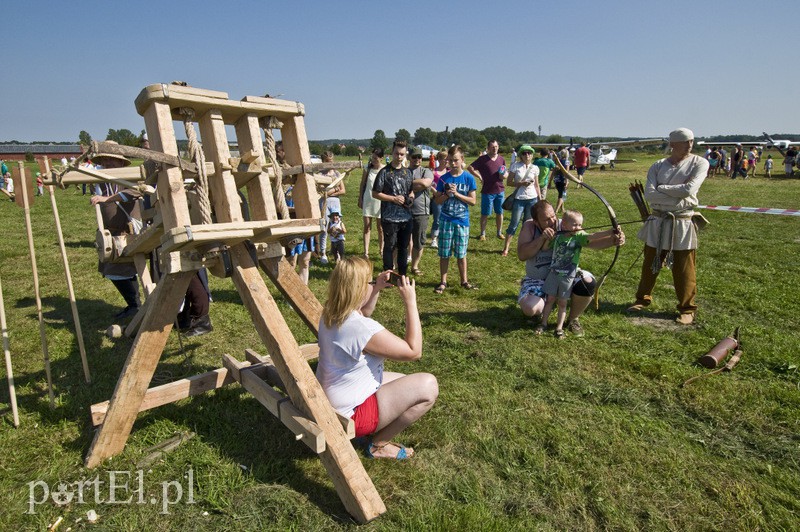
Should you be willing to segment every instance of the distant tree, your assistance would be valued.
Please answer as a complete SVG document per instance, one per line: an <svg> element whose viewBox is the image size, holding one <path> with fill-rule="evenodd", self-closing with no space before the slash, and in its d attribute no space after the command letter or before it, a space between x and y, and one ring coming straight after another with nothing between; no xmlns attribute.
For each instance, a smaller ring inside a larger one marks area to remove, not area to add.
<svg viewBox="0 0 800 532"><path fill-rule="evenodd" d="M481 152L485 149L488 144L488 139L483 134L479 134L475 139L475 148L480 152Z"/></svg>
<svg viewBox="0 0 800 532"><path fill-rule="evenodd" d="M536 132L532 131L524 131L517 133L516 138L518 143L531 143L537 141L538 136Z"/></svg>
<svg viewBox="0 0 800 532"><path fill-rule="evenodd" d="M387 150L389 146L388 141L383 130L376 130L373 137L370 142L370 150L373 151L379 149Z"/></svg>
<svg viewBox="0 0 800 532"><path fill-rule="evenodd" d="M114 141L121 145L133 146L138 147L140 144L140 137L127 129L113 130L115 129L109 129L106 139Z"/></svg>
<svg viewBox="0 0 800 532"><path fill-rule="evenodd" d="M516 134L514 130L504 126L494 126L483 129L480 133L488 140L497 140L500 145L509 144L513 144L516 140Z"/></svg>
<svg viewBox="0 0 800 532"><path fill-rule="evenodd" d="M26 161L30 163L32 163L35 161L33 153L30 151L26 151L24 155Z"/></svg>
<svg viewBox="0 0 800 532"><path fill-rule="evenodd" d="M436 132L436 144L445 148L449 147L450 143L451 135L450 137L450 132L446 131Z"/></svg>
<svg viewBox="0 0 800 532"><path fill-rule="evenodd" d="M569 141L562 136L558 134L550 134L544 141L544 143L553 144L560 144L569 145Z"/></svg>
<svg viewBox="0 0 800 532"><path fill-rule="evenodd" d="M416 145L422 144L427 145L432 145L437 143L436 133L429 128L418 128L415 132L413 138L413 143Z"/></svg>
<svg viewBox="0 0 800 532"><path fill-rule="evenodd" d="M321 156L324 151L326 151L326 147L324 145L317 143L313 142L309 142L309 150L312 155L314 155Z"/></svg>
<svg viewBox="0 0 800 532"><path fill-rule="evenodd" d="M347 156L358 156L360 152L360 151L357 145L353 144L349 144L345 147L344 154Z"/></svg>
<svg viewBox="0 0 800 532"><path fill-rule="evenodd" d="M411 135L409 131L403 128L400 128L395 134L395 141L404 141L407 143L409 143L411 139Z"/></svg>
<svg viewBox="0 0 800 532"><path fill-rule="evenodd" d="M476 139L480 133L478 130L465 127L455 127L450 133L450 138L449 142L459 144L463 147L469 147L474 145Z"/></svg>
<svg viewBox="0 0 800 532"><path fill-rule="evenodd" d="M85 130L81 130L79 134L79 143L83 145L88 147L91 143L92 142L92 138L90 134L86 131Z"/></svg>
<svg viewBox="0 0 800 532"><path fill-rule="evenodd" d="M332 143L328 148L328 149L333 155L337 156L341 154L342 150L340 144L336 143Z"/></svg>

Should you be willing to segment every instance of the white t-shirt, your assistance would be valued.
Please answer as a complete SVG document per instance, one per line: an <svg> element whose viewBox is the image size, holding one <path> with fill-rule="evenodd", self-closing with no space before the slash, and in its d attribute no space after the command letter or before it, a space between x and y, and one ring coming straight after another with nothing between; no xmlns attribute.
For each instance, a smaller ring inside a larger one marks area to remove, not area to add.
<svg viewBox="0 0 800 532"><path fill-rule="evenodd" d="M526 178L532 182L529 185L520 187L515 198L521 200L537 199L536 184L539 174L539 167L532 163L526 167L520 160L510 167L509 172L514 174L514 183L518 184Z"/></svg>
<svg viewBox="0 0 800 532"><path fill-rule="evenodd" d="M359 311L353 311L340 327L327 328L323 319L320 320L318 339L320 350L316 376L334 409L342 415L349 418L353 415L354 409L378 390L382 383L384 358L364 352L364 348L373 335L384 329L382 325L368 317L364 317Z"/></svg>

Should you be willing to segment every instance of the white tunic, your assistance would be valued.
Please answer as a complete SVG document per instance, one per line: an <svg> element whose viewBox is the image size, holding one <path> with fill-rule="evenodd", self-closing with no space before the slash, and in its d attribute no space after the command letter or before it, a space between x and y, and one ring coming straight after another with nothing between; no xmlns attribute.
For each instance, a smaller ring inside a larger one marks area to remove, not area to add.
<svg viewBox="0 0 800 532"><path fill-rule="evenodd" d="M709 162L702 157L692 154L673 166L667 158L654 163L649 170L645 190L645 198L649 203L653 212L638 233L637 237L651 247L658 248L661 235L661 249L685 250L696 249L698 245L697 230L690 216L694 214L692 209L699 204L697 194L708 172ZM672 238L672 218L667 213L675 213L675 239Z"/></svg>

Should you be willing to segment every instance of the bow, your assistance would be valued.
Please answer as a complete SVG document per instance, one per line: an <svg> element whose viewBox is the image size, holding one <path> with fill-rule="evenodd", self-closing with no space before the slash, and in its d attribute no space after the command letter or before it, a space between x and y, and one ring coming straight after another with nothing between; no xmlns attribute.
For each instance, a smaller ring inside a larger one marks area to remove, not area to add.
<svg viewBox="0 0 800 532"><path fill-rule="evenodd" d="M595 189L573 175L565 168L558 157L556 155L555 161L560 171L570 180L582 186L595 195L603 204L607 209L611 224L616 234L619 234L620 230L616 217L615 211L606 199ZM617 244L615 248L615 253L610 265L604 274L599 278L594 296L595 309L599 308L599 291L618 258L621 245Z"/></svg>

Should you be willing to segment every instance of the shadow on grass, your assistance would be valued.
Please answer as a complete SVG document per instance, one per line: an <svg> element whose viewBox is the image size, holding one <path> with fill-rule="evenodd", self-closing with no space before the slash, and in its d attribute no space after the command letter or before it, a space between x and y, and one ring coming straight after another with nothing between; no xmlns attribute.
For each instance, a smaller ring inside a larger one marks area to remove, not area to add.
<svg viewBox="0 0 800 532"><path fill-rule="evenodd" d="M95 249L95 241L89 240L82 240L78 241L65 241L65 247L70 248L90 248Z"/></svg>

